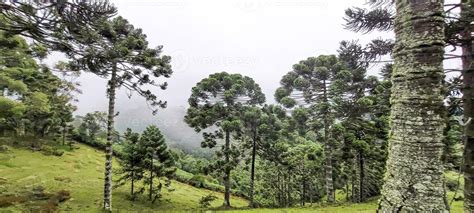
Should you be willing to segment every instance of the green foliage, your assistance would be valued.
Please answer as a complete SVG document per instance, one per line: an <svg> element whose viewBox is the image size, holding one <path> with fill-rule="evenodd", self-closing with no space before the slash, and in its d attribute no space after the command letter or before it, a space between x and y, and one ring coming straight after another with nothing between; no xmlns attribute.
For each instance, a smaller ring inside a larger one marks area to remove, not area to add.
<svg viewBox="0 0 474 213"><path fill-rule="evenodd" d="M26 134L44 137L46 135L53 135L61 131L65 141L66 129L68 124L72 119L72 112L76 109L70 102L73 98L71 92L75 90L75 86L68 82L62 80L53 74L49 68L43 65L39 66L34 59L35 55L33 53L34 46L29 46L23 38L16 36L10 36L3 32L0 32L0 41L1 45L0 62L2 64L0 78L0 125L3 131L9 130L20 136Z"/></svg>
<svg viewBox="0 0 474 213"><path fill-rule="evenodd" d="M68 55L74 55L81 51L75 44L89 44L94 41L88 40L86 36L95 30L97 21L113 16L117 12L116 8L107 1L96 1L92 2L30 2L26 3L22 2L0 2L1 9L0 14L0 30L4 31L9 35L21 35L31 38L38 44L35 51L39 57L44 56L45 52L50 49L64 52Z"/></svg>
<svg viewBox="0 0 474 213"><path fill-rule="evenodd" d="M138 165L143 165L143 169L148 169L149 174L149 178L144 178L144 184L148 185L149 200L153 203L162 196L161 190L164 186L169 187L170 183L170 178L172 177L176 170L174 166L174 160L171 154L168 149L163 136L160 131L156 126L148 126L137 141L142 148L138 147L136 154L144 153L140 156L143 162L139 162ZM154 182L154 178L159 178L158 181ZM166 180L162 181L163 177ZM135 136L128 136L131 137L137 137Z"/></svg>
<svg viewBox="0 0 474 213"><path fill-rule="evenodd" d="M25 106L20 102L4 97L0 97L0 117L4 119L8 118L9 117L19 117L23 114L25 110Z"/></svg>
<svg viewBox="0 0 474 213"><path fill-rule="evenodd" d="M458 170L461 166L462 153L463 145L462 140L463 131L462 127L457 120L451 118L448 122L445 131L445 137L443 141L445 145L444 148L442 158L443 162L448 169L453 169Z"/></svg>
<svg viewBox="0 0 474 213"><path fill-rule="evenodd" d="M211 127L216 127L214 132L203 132L204 141L200 144L204 147L214 148L217 144L217 140L225 138L225 143L222 145L220 150L216 151L216 156L215 163L210 167L217 173L223 175L227 198L230 193L230 176L231 170L237 166L239 158L240 152L234 144L231 144L231 133L239 135L243 125L240 119L245 109L245 107L259 105L265 101L265 97L260 88L251 78L237 74L231 74L224 72L213 74L197 83L192 89L192 93L188 101L190 106L185 117L185 122L199 132ZM230 206L229 200L226 200L225 205Z"/></svg>
<svg viewBox="0 0 474 213"><path fill-rule="evenodd" d="M143 159L145 155L145 147L139 143L140 135L139 133L134 133L131 129L127 129L127 130L124 134L125 141L124 142L119 161L121 167L119 171L120 177L117 181L119 183L115 187L123 186L130 181L131 183L131 188L130 195L133 201L136 198L137 194L145 192L141 189L135 192L135 184L143 179L145 171L145 167Z"/></svg>
<svg viewBox="0 0 474 213"><path fill-rule="evenodd" d="M169 78L172 73L170 62L172 58L162 54L163 45L154 48L150 47L145 34L143 33L142 29L136 28L121 16L108 20L99 20L97 24L98 29L92 33L87 35L89 40L95 41L95 45L83 44L81 46L83 54L74 58L67 64L67 68L76 71L84 71L93 73L100 77L109 78L109 87L113 85L113 88L109 88L108 92L117 88L122 87L128 90L133 91L146 99L152 107L166 107L166 102L157 99L157 96L146 86L156 86L164 90L167 86L166 82L161 83L157 82L159 77ZM116 74L115 80L110 78ZM153 112L157 112L155 108Z"/></svg>
<svg viewBox="0 0 474 213"><path fill-rule="evenodd" d="M92 113L88 113L83 117L79 117L81 118L82 122L79 127L79 132L86 135L89 139L90 140L96 140L95 138L100 131L104 131L105 127L106 119L106 113L97 111L96 111Z"/></svg>
<svg viewBox="0 0 474 213"><path fill-rule="evenodd" d="M204 196L199 200L199 204L201 208L206 208L210 207L211 203L212 202L217 199L217 198L218 197L213 194L209 194L205 196Z"/></svg>
<svg viewBox="0 0 474 213"><path fill-rule="evenodd" d="M56 148L55 147L47 146L42 146L41 151L43 154L48 155L61 156L64 154L64 151Z"/></svg>
<svg viewBox="0 0 474 213"><path fill-rule="evenodd" d="M351 78L352 74L344 62L334 55L321 55L317 57L311 57L301 61L293 66L293 70L284 75L280 82L281 87L277 91L275 95L276 100L288 108L292 108L296 109L293 113L293 118L289 125L295 127L300 135L305 135L311 132L316 134L317 138L325 145L324 148L326 154L325 171L327 175L326 180L327 198L329 202L334 202L334 190L333 181L334 177L328 174L333 174L332 153L335 147L333 141L338 139L333 134L329 134L337 116L339 115L338 106L340 102L344 99L342 95L347 88L348 82Z"/></svg>
<svg viewBox="0 0 474 213"><path fill-rule="evenodd" d="M81 144L77 144L77 149L70 152L66 152L62 157L50 156L46 156L39 152L32 152L28 149L21 149L11 146L10 154L0 153L0 169L3 171L0 178L0 182L2 185L2 190L7 190L1 195L18 193L25 189L31 189L36 186L41 185L48 191L55 192L66 189L70 192L71 199L66 202L59 205L57 210L62 211L83 212L81 211L98 212L102 211L100 205L94 204L102 196L103 192L101 189L103 182L99 179L103 178L103 160L104 156L103 152L86 145ZM214 208L219 206L223 203L222 193L203 189L196 188L187 184L172 180L173 191L164 190L162 194L165 199L161 202L157 202L154 204L143 199L139 199L132 201L128 198L130 184L126 184L124 187L118 188L114 191L114 208L121 211L138 211L142 212L153 211L194 211L200 208L199 201L202 197L212 193L220 198L211 203L210 207ZM22 212L23 211L30 211L28 203L14 203L16 204L6 208L2 208L2 211ZM244 207L248 205L246 200L240 197L233 196L233 206L237 207ZM70 182L58 181L69 177ZM11 155L11 158L6 159L4 155ZM137 187L143 186L138 183Z"/></svg>

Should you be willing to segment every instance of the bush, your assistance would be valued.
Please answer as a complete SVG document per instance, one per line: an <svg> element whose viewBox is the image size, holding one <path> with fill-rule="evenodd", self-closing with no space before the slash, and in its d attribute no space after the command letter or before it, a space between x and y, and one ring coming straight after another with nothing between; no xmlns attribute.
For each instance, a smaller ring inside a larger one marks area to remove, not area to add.
<svg viewBox="0 0 474 213"><path fill-rule="evenodd" d="M196 175L194 175L189 181L190 184L196 187L200 188L204 188L204 186L206 181L206 177L202 175L198 174Z"/></svg>
<svg viewBox="0 0 474 213"><path fill-rule="evenodd" d="M101 150L105 150L106 141L102 139L94 139L82 134L80 134L76 132L74 132L71 137L74 140L81 143L97 148Z"/></svg>
<svg viewBox="0 0 474 213"><path fill-rule="evenodd" d="M189 184L190 179L194 178L193 177L193 174L190 173L182 170L181 169L177 169L176 173L175 171L175 177L173 178L179 181L184 183L188 183Z"/></svg>
<svg viewBox="0 0 474 213"><path fill-rule="evenodd" d="M217 199L217 198L218 197L213 194L209 194L205 196L204 196L200 199L199 204L201 208L207 208L211 206L211 202L212 202Z"/></svg>
<svg viewBox="0 0 474 213"><path fill-rule="evenodd" d="M65 153L64 152L63 150L60 150L56 148L54 148L50 146L42 146L41 151L43 154L48 155L61 156Z"/></svg>

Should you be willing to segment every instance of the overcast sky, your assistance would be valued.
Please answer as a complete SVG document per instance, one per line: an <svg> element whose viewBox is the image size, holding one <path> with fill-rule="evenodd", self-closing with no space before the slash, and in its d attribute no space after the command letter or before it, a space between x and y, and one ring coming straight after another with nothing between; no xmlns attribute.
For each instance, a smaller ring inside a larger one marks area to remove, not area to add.
<svg viewBox="0 0 474 213"><path fill-rule="evenodd" d="M129 20L134 26L142 28L152 46L163 45L165 54L171 56L174 73L168 81L169 87L166 91L155 90L160 98L168 101L169 106L186 106L191 89L198 81L212 73L223 71L251 76L263 89L269 102L273 102L273 94L282 76L291 69L292 65L305 58L325 54L335 54L341 40L357 39L363 43L375 37L393 37L391 33L365 35L354 33L344 29L343 24L344 9L353 6L364 6L364 0L217 0L111 0L118 8L118 14ZM107 102L105 95L105 80L90 74L83 74L79 79L82 85L83 94L79 95L78 114L83 114L90 111L105 110ZM144 99L137 97L130 101L123 91L119 91L118 109L133 108L144 104Z"/></svg>

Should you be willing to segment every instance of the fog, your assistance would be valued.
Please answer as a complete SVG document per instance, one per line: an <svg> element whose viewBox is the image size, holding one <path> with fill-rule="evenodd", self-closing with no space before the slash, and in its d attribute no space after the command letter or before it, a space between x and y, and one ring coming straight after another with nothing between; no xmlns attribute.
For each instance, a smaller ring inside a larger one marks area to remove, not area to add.
<svg viewBox="0 0 474 213"><path fill-rule="evenodd" d="M350 7L370 7L365 4L366 0L243 0L200 0L196 1L186 0L110 0L118 9L118 14L129 20L135 27L143 29L151 46L164 45L164 54L172 56L173 75L167 80L169 85L167 90L152 89L159 99L168 101L168 108L159 110L157 115L153 116L144 99L135 94L128 98L129 92L121 89L116 100L116 109L119 113L115 126L120 132L129 127L136 131L142 131L147 126L153 124L158 126L167 138L169 143L181 145L188 149L198 148L202 139L201 134L194 132L183 120L187 106L187 100L195 84L212 73L224 71L231 73L239 73L253 78L261 87L267 98L267 103L275 103L273 96L282 76L291 70L292 65L308 57L326 54L336 54L341 40L357 40L363 45L375 38L394 38L393 32L374 32L367 34L355 33L344 29L344 10ZM82 115L88 112L107 111L106 80L89 73L83 73L76 81L80 82L82 93L77 95L78 101L76 115ZM445 68L460 68L459 60L444 60ZM64 58L59 54L52 54L45 62L51 65ZM368 75L377 75L381 64L372 64L368 71ZM388 57L381 60L389 60Z"/></svg>
<svg viewBox="0 0 474 213"><path fill-rule="evenodd" d="M267 102L274 103L273 94L281 77L290 70L292 65L305 58L325 54L335 54L341 40L357 39L363 43L377 37L393 37L392 33L362 35L344 29L343 22L344 10L351 6L364 6L365 0L274 0L228 0L224 1L214 0L201 0L197 1L185 0L111 0L118 8L118 14L124 17L137 27L142 28L147 35L151 46L164 45L164 54L172 56L173 76L165 80L170 84L167 90L153 89L160 98L168 102L169 107L186 106L191 89L198 81L212 73L224 71L250 76L261 86L267 97ZM83 93L79 95L77 115L97 110L106 110L107 101L105 97L105 89L106 81L92 74L83 74L79 79ZM117 103L118 110L143 108L145 101L135 95L129 101L125 91L120 91ZM372 69L370 74L375 74L376 69ZM56 56L49 60L57 60Z"/></svg>

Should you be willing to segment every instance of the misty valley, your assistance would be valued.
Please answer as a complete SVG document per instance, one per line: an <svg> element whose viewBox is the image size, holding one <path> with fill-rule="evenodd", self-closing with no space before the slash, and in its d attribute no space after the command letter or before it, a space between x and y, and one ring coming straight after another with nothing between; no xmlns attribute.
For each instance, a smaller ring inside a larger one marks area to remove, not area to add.
<svg viewBox="0 0 474 213"><path fill-rule="evenodd" d="M112 0L76 1L65 0L21 1L0 1L0 212L341 212L474 212L474 50L473 46L474 0L440 0L342 1L306 0L300 1L244 0L216 1L158 0L146 1Z"/></svg>

